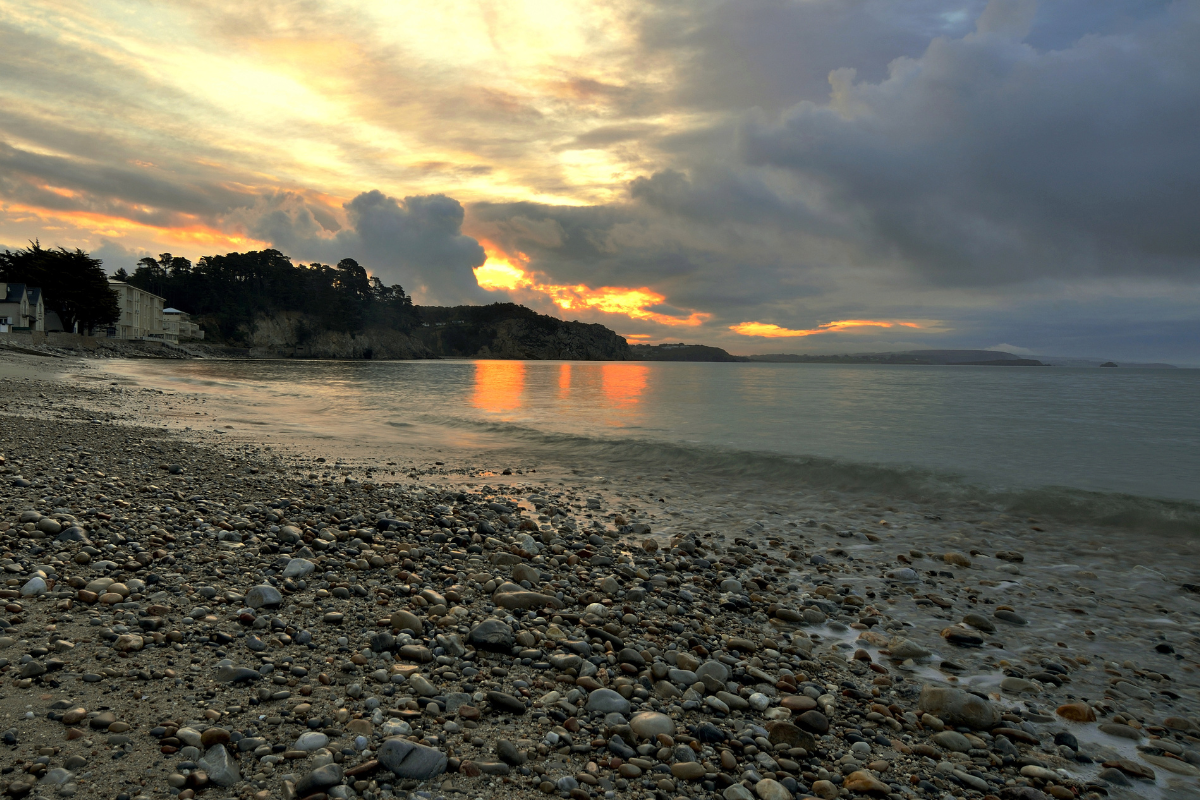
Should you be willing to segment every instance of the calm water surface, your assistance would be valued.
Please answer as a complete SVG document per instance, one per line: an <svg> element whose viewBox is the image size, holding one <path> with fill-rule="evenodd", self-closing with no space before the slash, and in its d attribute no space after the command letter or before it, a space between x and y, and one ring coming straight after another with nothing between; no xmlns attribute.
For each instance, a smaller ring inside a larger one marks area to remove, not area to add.
<svg viewBox="0 0 1200 800"><path fill-rule="evenodd" d="M587 459L693 461L712 467L753 464L757 472L813 481L910 482L919 474L927 491L931 480L981 487L992 492L1062 487L1089 492L1200 502L1200 371L783 364L631 363L484 361L384 362L261 361L128 361L113 366L139 383L204 395L236 425L252 425L284 435L366 440L431 441L474 446L517 445Z"/></svg>

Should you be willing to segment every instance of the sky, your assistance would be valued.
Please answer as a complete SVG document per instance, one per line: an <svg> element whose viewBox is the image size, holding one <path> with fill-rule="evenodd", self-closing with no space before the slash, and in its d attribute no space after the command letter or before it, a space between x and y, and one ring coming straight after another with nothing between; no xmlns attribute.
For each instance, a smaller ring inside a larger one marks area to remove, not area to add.
<svg viewBox="0 0 1200 800"><path fill-rule="evenodd" d="M273 246L302 264L352 258L425 305L516 301L557 317L603 323L634 342L698 342L740 353L841 353L934 348L999 348L1012 352L1200 364L1200 1L866 0L446 0L440 3L368 0L87 0L0 1L0 244L16 248L30 240L92 251L110 271L165 252L190 257Z"/></svg>

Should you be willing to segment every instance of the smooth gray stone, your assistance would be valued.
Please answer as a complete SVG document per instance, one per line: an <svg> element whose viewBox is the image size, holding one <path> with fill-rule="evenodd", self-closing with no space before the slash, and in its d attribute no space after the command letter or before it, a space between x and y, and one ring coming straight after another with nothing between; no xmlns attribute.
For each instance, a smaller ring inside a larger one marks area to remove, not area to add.
<svg viewBox="0 0 1200 800"><path fill-rule="evenodd" d="M264 607L273 608L280 606L283 601L283 597L280 591L274 587L269 585L260 585L252 588L245 594L245 602L248 607L255 609Z"/></svg>
<svg viewBox="0 0 1200 800"><path fill-rule="evenodd" d="M332 787L341 784L344 776L342 767L337 764L328 764L316 769L296 783L296 793L298 797L305 797L319 792L323 792Z"/></svg>
<svg viewBox="0 0 1200 800"><path fill-rule="evenodd" d="M919 710L934 715L949 725L958 726L962 725L977 730L989 730L999 721L999 714L990 701L961 690L926 684L923 688L918 701Z"/></svg>
<svg viewBox="0 0 1200 800"><path fill-rule="evenodd" d="M218 668L216 674L216 681L224 683L234 683L247 680L257 680L262 677L258 671L250 668L242 667L235 667L231 665L225 665Z"/></svg>
<svg viewBox="0 0 1200 800"><path fill-rule="evenodd" d="M445 772L447 765L447 756L442 751L402 739L389 739L384 742L377 752L377 759L386 768L399 777L420 780L427 780Z"/></svg>
<svg viewBox="0 0 1200 800"><path fill-rule="evenodd" d="M312 562L302 558L294 558L289 561L282 574L282 578L303 578L310 574L315 570L315 566Z"/></svg>
<svg viewBox="0 0 1200 800"><path fill-rule="evenodd" d="M470 631L468 635L468 642L479 649L507 652L513 647L514 638L512 629L503 621L496 619L486 619Z"/></svg>
<svg viewBox="0 0 1200 800"><path fill-rule="evenodd" d="M630 712L631 703L613 690L605 688L600 688L592 691L589 695L585 706L587 711L606 713L614 712L626 715Z"/></svg>

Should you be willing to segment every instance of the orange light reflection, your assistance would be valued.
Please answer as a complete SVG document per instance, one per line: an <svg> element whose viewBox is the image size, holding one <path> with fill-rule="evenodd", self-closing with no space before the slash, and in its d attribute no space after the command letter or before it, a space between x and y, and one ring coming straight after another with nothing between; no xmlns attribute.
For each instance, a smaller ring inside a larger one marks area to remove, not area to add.
<svg viewBox="0 0 1200 800"><path fill-rule="evenodd" d="M622 314L634 319L646 320L672 326L699 326L712 316L708 313L692 311L685 317L674 316L650 310L666 302L666 297L648 288L608 287L592 288L586 285L560 285L539 282L532 273L503 254L488 242L481 240L488 258L484 264L473 270L479 287L489 291L504 291L527 290L547 295L553 303L563 310L582 310L591 309L607 313ZM518 252L515 260L528 263L528 257Z"/></svg>
<svg viewBox="0 0 1200 800"><path fill-rule="evenodd" d="M559 399L566 399L570 393L571 383L571 364L562 364L559 369L558 384L559 391L558 394Z"/></svg>
<svg viewBox="0 0 1200 800"><path fill-rule="evenodd" d="M649 371L647 366L636 364L609 363L602 366L602 389L605 396L614 407L625 408L637 405L646 387Z"/></svg>
<svg viewBox="0 0 1200 800"><path fill-rule="evenodd" d="M898 321L849 320L838 320L818 325L816 329L789 329L773 324L757 322L745 322L730 326L730 330L741 335L771 338L802 337L862 327L875 327L890 328L895 327L922 328L918 323Z"/></svg>
<svg viewBox="0 0 1200 800"><path fill-rule="evenodd" d="M475 362L474 384L471 402L474 407L493 413L519 409L522 405L525 379L525 365L523 361L483 360Z"/></svg>

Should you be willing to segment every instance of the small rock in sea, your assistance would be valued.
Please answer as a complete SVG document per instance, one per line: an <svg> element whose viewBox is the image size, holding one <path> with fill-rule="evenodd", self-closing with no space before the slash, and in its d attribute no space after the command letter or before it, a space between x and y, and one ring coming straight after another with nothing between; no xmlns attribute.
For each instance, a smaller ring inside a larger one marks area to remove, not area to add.
<svg viewBox="0 0 1200 800"><path fill-rule="evenodd" d="M1059 705L1056 710L1056 714L1061 717L1070 721L1077 722L1095 722L1097 718L1094 709L1086 703L1081 702Z"/></svg>
<svg viewBox="0 0 1200 800"><path fill-rule="evenodd" d="M999 714L990 701L962 690L925 684L922 689L918 701L919 710L935 716L947 723L955 726L962 725L977 730L990 730L999 720Z"/></svg>
<svg viewBox="0 0 1200 800"><path fill-rule="evenodd" d="M888 579L903 583L917 583L920 579L919 574L912 568L906 567L890 571L885 574Z"/></svg>

